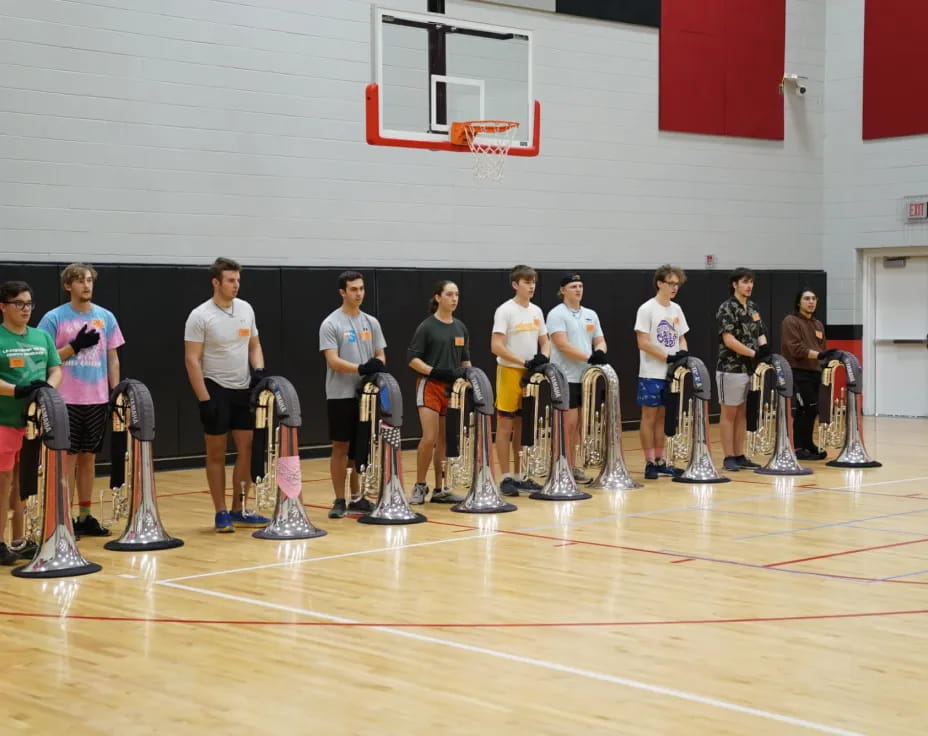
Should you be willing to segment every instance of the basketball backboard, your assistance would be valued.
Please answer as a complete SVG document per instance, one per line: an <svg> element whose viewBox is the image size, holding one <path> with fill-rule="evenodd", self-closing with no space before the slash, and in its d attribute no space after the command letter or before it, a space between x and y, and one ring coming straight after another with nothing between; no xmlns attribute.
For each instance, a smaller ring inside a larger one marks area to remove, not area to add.
<svg viewBox="0 0 928 736"><path fill-rule="evenodd" d="M532 33L526 30L453 19L441 14L398 11L372 6L372 82L366 89L367 139L370 144L467 152L469 146L452 143L450 137L451 123L475 120L508 120L520 123L509 155L533 156L538 154L540 133L540 104L534 100L532 85Z"/></svg>

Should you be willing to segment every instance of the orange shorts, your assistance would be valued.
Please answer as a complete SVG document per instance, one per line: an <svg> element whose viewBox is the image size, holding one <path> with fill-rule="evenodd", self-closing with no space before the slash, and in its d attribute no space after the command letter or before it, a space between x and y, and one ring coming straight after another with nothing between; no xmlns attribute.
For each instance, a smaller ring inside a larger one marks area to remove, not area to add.
<svg viewBox="0 0 928 736"><path fill-rule="evenodd" d="M12 470L19 457L22 446L25 433L25 428L17 428L4 426L0 426L0 472Z"/></svg>
<svg viewBox="0 0 928 736"><path fill-rule="evenodd" d="M446 416L449 402L448 391L449 387L447 383L426 377L421 376L417 379L416 390L416 403L417 407L424 407L432 410L438 413L442 417Z"/></svg>

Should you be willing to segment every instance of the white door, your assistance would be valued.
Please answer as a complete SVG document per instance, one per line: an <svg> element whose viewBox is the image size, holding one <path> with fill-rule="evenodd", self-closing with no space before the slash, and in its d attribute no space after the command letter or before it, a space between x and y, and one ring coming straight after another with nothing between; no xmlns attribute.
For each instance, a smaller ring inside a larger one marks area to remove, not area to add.
<svg viewBox="0 0 928 736"><path fill-rule="evenodd" d="M928 256L906 257L904 267L888 267L883 259L878 258L875 265L875 330L874 360L875 414L928 417Z"/></svg>

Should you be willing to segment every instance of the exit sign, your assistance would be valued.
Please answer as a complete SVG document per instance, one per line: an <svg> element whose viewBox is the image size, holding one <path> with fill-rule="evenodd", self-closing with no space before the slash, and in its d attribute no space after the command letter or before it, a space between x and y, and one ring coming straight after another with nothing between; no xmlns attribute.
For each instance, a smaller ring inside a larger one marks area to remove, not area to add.
<svg viewBox="0 0 928 736"><path fill-rule="evenodd" d="M919 196L915 197L906 197L904 201L904 214L907 222L920 222L928 220L928 196Z"/></svg>

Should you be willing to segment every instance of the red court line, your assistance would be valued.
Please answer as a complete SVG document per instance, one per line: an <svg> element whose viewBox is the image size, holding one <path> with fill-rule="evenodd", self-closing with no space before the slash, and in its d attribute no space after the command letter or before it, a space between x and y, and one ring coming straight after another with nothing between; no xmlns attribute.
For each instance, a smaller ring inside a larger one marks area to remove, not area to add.
<svg viewBox="0 0 928 736"><path fill-rule="evenodd" d="M497 623L425 622L342 622L320 621L270 621L246 619L199 619L117 616L101 616L11 611L0 611L0 617L66 620L117 623L151 623L207 625L276 626L356 628L463 628L468 629L491 628L558 628L621 627L761 623L847 619L928 614L928 609L901 610L765 617L624 621L503 622Z"/></svg>
<svg viewBox="0 0 928 736"><path fill-rule="evenodd" d="M771 568L803 562L853 554L869 551L891 548L927 542L928 538L913 540L863 548L854 549L845 551L795 559L781 562L766 564L761 567Z"/></svg>
<svg viewBox="0 0 928 736"><path fill-rule="evenodd" d="M694 560L694 558L683 558L685 559L681 559L673 560L669 563L671 564L676 564L688 562Z"/></svg>

